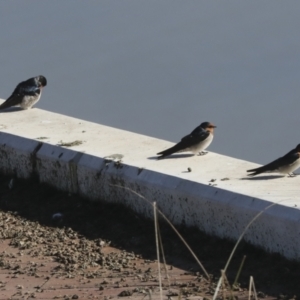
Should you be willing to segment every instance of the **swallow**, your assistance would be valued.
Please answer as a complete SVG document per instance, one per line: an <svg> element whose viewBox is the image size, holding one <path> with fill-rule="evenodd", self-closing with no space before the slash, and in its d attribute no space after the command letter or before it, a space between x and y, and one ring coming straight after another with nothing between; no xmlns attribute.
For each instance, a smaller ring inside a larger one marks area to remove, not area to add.
<svg viewBox="0 0 300 300"><path fill-rule="evenodd" d="M172 147L161 152L157 153L157 155L162 155L157 158L160 159L170 155L174 153L181 152L190 151L197 155L198 151L200 156L208 152L203 152L211 143L213 139L215 125L209 122L203 122L197 127L188 135L182 138L181 141Z"/></svg>
<svg viewBox="0 0 300 300"><path fill-rule="evenodd" d="M47 80L44 76L40 75L29 79L18 84L12 94L5 102L0 105L0 110L8 108L14 106L19 106L24 109L28 109L38 102L41 96L42 90L47 84Z"/></svg>
<svg viewBox="0 0 300 300"><path fill-rule="evenodd" d="M290 177L295 176L293 173L300 165L300 144L297 145L297 146L285 155L279 158L264 166L249 170L246 171L249 172L253 172L250 174L247 175L249 176L254 176L263 173L267 172L276 173L289 174Z"/></svg>

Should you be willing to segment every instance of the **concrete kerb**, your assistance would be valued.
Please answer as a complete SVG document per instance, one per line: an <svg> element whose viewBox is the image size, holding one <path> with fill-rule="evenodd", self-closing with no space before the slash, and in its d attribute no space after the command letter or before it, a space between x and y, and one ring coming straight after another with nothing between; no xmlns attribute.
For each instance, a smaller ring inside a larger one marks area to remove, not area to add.
<svg viewBox="0 0 300 300"><path fill-rule="evenodd" d="M47 143L5 132L0 132L0 168L1 172L14 175L21 178L28 178L33 175L38 176L39 180L66 192L77 193L92 200L98 200L102 199L109 202L118 202L130 207L138 213L150 218L154 215L152 206L128 189L139 193L151 202L156 201L158 206L174 225L194 226L207 233L221 237L236 240L253 217L272 203L268 198L260 199L249 191L253 182L233 180L231 184L219 182L219 186L211 186L201 181L175 174L171 175L169 170L165 173L161 163L152 167L151 161L146 163L144 168L138 167L135 160L129 157L124 161L108 159L105 155L94 155L83 150L74 150L53 144ZM298 208L285 205L282 202L266 211L249 229L245 237L246 241L270 251L280 253L288 258L300 260L300 246L299 242L300 226L300 212ZM230 160L230 158L209 154L217 159ZM164 166L174 167L173 161L166 161ZM291 185L291 181L283 179L284 184ZM245 193L240 192L245 185ZM133 137L138 140L138 135ZM281 200L276 193L277 199ZM296 184L295 180L292 186ZM110 148L107 152L111 152Z"/></svg>
<svg viewBox="0 0 300 300"><path fill-rule="evenodd" d="M62 148L62 147L44 143L40 149L37 153L36 158L36 168L40 181L43 182L48 183L59 189L72 193L79 193L79 188L77 172L77 165L83 153L74 151L70 149Z"/></svg>
<svg viewBox="0 0 300 300"><path fill-rule="evenodd" d="M17 137L0 131L0 151L1 171L6 174L10 174L22 178L29 178L35 171L35 164L34 162L36 153L41 146L41 143L37 141L21 137Z"/></svg>

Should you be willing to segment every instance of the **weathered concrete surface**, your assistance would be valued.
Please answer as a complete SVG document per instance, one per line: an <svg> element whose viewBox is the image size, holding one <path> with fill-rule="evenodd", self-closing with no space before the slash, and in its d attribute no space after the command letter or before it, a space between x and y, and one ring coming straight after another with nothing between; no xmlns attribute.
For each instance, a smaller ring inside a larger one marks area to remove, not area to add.
<svg viewBox="0 0 300 300"><path fill-rule="evenodd" d="M150 201L157 201L158 206L174 224L185 224L189 226L196 226L207 233L236 240L246 226L254 216L274 202L280 203L269 209L251 226L246 236L247 240L268 250L280 253L289 258L300 259L300 244L299 240L300 228L299 193L300 177L290 178L273 175L253 178L248 178L245 171L256 166L252 163L213 153L201 157L184 155L158 161L154 157L157 152L169 147L172 143L165 141L97 124L37 109L25 111L14 109L1 113L0 130L0 171L26 178L34 174L41 180L63 190L80 194L94 200L101 199L113 202L121 202L131 207L138 212L147 216L152 216L152 206L128 189L138 192ZM81 140L82 144L66 148L57 144ZM188 167L192 168L192 172L187 171Z"/></svg>

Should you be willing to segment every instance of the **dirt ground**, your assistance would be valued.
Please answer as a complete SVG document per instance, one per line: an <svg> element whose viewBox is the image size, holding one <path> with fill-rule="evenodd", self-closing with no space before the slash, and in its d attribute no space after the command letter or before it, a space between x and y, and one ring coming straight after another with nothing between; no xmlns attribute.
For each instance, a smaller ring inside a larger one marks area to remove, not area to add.
<svg viewBox="0 0 300 300"><path fill-rule="evenodd" d="M154 228L153 221L143 219L130 210L120 205L114 205L101 202L91 202L74 195L69 195L37 182L14 179L0 175L0 299L111 299L121 297L133 299L159 299L159 291ZM169 226L160 219L159 225L166 260L168 277L162 268L163 291L164 299L211 299L221 270L225 265L229 255L234 246L233 242L208 236L192 228L178 228L210 275L208 280L189 252ZM227 272L228 282L233 283L243 257L247 256L237 285L233 292L235 299L248 299L249 277L253 276L258 297L268 299L294 299L300 295L300 263L289 261L278 255L266 253L242 242L236 252ZM219 299L230 298L229 286L225 285L222 291L219 295Z"/></svg>

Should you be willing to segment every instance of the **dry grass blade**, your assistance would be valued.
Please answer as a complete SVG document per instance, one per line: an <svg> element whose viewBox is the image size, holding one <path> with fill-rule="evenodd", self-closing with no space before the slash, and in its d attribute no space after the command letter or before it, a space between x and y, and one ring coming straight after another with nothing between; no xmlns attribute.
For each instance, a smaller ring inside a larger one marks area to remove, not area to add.
<svg viewBox="0 0 300 300"><path fill-rule="evenodd" d="M236 277L234 281L233 286L236 286L238 284L238 280L242 269L246 258L246 256L244 255L238 271Z"/></svg>
<svg viewBox="0 0 300 300"><path fill-rule="evenodd" d="M252 281L253 279L251 275L250 277L249 283L248 296L248 300L251 300L251 295L252 285Z"/></svg>
<svg viewBox="0 0 300 300"><path fill-rule="evenodd" d="M156 250L157 254L158 270L159 284L160 294L160 298L161 300L163 299L162 290L161 271L160 264L159 244L158 233L158 228L157 224L158 224L157 220L156 203L156 202L153 203L154 217L154 222L155 232Z"/></svg>
<svg viewBox="0 0 300 300"><path fill-rule="evenodd" d="M219 279L218 284L217 284L213 298L213 300L215 300L219 292L220 287L223 280L223 279L222 275Z"/></svg>
<svg viewBox="0 0 300 300"><path fill-rule="evenodd" d="M222 291L223 293L222 298L225 299L227 298L225 292L226 288L226 284L228 286L230 293L230 299L234 299L233 292L227 277L224 271L225 270L221 270L221 276L219 280L219 283L221 284L218 284L215 291L215 295L217 295L219 294L219 290L222 285Z"/></svg>
<svg viewBox="0 0 300 300"><path fill-rule="evenodd" d="M252 224L254 222L266 211L272 207L283 201L279 201L275 203L273 203L271 204L258 213L248 224L243 231L236 243L229 257L225 266L224 271L226 273L228 267L235 252L239 244L247 231ZM214 296L213 295L213 300L215 300L219 291L222 280L222 278L220 278L217 285Z"/></svg>
<svg viewBox="0 0 300 300"><path fill-rule="evenodd" d="M156 210L164 219L170 226L178 236L190 252L202 270L206 276L209 281L210 281L210 278L208 273L205 269L201 262L199 260L196 255L192 250L188 244L182 236L177 230L174 226L164 214L157 208ZM109 185L127 190L131 192L139 197L144 200L152 206L153 204L153 203L143 196L130 188L122 186L111 184Z"/></svg>
<svg viewBox="0 0 300 300"><path fill-rule="evenodd" d="M170 287L171 283L170 285L170 280L169 275L167 269L165 256L162 240L160 230L159 224L157 221L158 234L160 246L163 260L163 264L165 272L165 275L168 281L168 286Z"/></svg>
<svg viewBox="0 0 300 300"><path fill-rule="evenodd" d="M253 289L253 293L255 300L258 300L255 286L253 277L251 276L250 275L249 288L249 293L248 300L251 300L252 292Z"/></svg>
<svg viewBox="0 0 300 300"><path fill-rule="evenodd" d="M224 299L226 299L225 290L225 275L224 270L221 270L222 285L223 300Z"/></svg>
<svg viewBox="0 0 300 300"><path fill-rule="evenodd" d="M248 224L240 236L233 249L225 266L224 271L226 272L228 267L235 252L239 244L247 231L252 224L253 223L266 211L272 207L278 204L280 202L275 202L277 203L272 203L272 204L268 206L257 214Z"/></svg>
<svg viewBox="0 0 300 300"><path fill-rule="evenodd" d="M235 299L233 294L233 290L225 273L224 271L224 276L227 286L229 287L230 295L231 296L230 299L234 300Z"/></svg>

